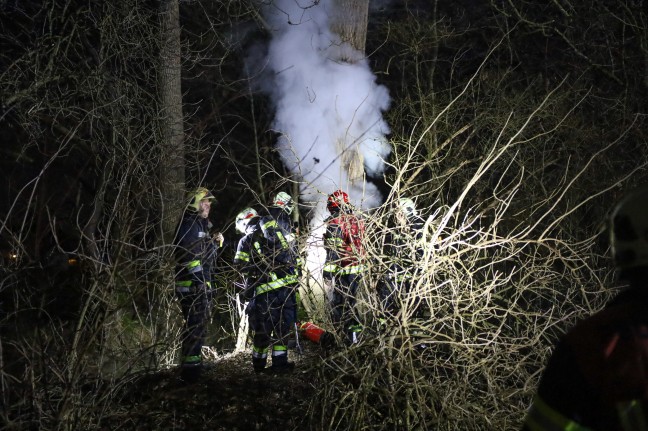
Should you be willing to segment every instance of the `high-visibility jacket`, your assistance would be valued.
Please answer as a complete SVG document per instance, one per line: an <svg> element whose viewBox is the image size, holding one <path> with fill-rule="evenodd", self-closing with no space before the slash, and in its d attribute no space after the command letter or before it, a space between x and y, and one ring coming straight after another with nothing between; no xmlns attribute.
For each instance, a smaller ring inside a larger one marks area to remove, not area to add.
<svg viewBox="0 0 648 431"><path fill-rule="evenodd" d="M298 247L297 234L297 230L289 214L287 214L280 206L272 206L268 208L268 217L262 217L262 222L265 220L272 219L276 221L278 226L281 230L282 235L285 239L290 249L290 259L294 260L300 273L304 265L304 261L300 255Z"/></svg>
<svg viewBox="0 0 648 431"><path fill-rule="evenodd" d="M386 238L386 254L390 260L390 276L397 282L404 281L412 276L412 270L423 257L424 248L422 243L423 239L424 220L418 216L409 218L406 225L398 225L391 228Z"/></svg>
<svg viewBox="0 0 648 431"><path fill-rule="evenodd" d="M269 257L272 252L272 260L274 265L281 264L295 267L297 260L297 252L294 235L292 235L290 221L284 211L277 207L270 207L267 213L260 216L258 223L260 229L263 237L264 253Z"/></svg>
<svg viewBox="0 0 648 431"><path fill-rule="evenodd" d="M176 280L176 288L179 292L188 291L194 286L201 284L210 285L212 268L220 246L211 236L210 231L212 226L210 221L192 212L186 212L178 227L174 241L175 248L174 253L176 264L175 276Z"/></svg>
<svg viewBox="0 0 648 431"><path fill-rule="evenodd" d="M284 233L286 239L289 244L295 244L296 240L295 228L292 221L290 217L281 207L276 206L272 206L268 208L268 215L278 222L278 224Z"/></svg>
<svg viewBox="0 0 648 431"><path fill-rule="evenodd" d="M363 246L364 238L364 221L356 214L341 211L333 214L325 220L326 226L326 230L323 236L324 244L326 251L326 261L323 270L326 275L342 275L359 273L364 270L364 250Z"/></svg>
<svg viewBox="0 0 648 431"><path fill-rule="evenodd" d="M269 241L264 235L260 224L265 221L261 218L253 222L256 224L248 226L248 233L239 240L234 260L234 264L246 279L247 287L254 290L257 295L297 283L298 279L295 260L291 256L289 246L285 240ZM266 228L277 228L269 219L266 223L272 224Z"/></svg>
<svg viewBox="0 0 648 431"><path fill-rule="evenodd" d="M636 286L621 294L600 312L578 324L564 336L555 349L540 380L538 392L524 422L523 429L533 431L565 430L574 431L600 430L613 431L648 431L648 330L648 286Z"/></svg>

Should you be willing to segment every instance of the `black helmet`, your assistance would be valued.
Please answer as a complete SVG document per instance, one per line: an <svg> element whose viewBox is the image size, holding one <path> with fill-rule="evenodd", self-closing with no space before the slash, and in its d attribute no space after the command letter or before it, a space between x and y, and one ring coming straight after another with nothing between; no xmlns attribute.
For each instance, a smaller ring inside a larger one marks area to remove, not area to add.
<svg viewBox="0 0 648 431"><path fill-rule="evenodd" d="M648 184L635 190L622 199L615 208L611 216L610 240L614 262L617 268L623 270L639 267L648 267Z"/></svg>

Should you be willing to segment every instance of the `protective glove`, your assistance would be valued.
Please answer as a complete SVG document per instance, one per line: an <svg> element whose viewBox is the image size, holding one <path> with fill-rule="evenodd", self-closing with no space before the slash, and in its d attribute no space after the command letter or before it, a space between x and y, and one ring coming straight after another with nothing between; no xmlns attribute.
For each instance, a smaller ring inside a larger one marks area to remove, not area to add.
<svg viewBox="0 0 648 431"><path fill-rule="evenodd" d="M212 238L216 243L218 247L218 248L222 248L224 241L224 237L222 233L221 232L217 232L212 235Z"/></svg>

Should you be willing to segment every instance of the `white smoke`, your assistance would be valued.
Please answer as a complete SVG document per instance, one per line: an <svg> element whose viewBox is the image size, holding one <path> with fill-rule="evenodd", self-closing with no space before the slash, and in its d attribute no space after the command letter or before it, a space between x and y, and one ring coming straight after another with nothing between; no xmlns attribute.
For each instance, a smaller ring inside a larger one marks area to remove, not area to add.
<svg viewBox="0 0 648 431"><path fill-rule="evenodd" d="M373 208L381 204L382 196L374 184L366 181L366 175L377 177L384 171L386 158L391 150L386 138L389 129L381 114L389 107L390 99L386 87L378 85L363 53L357 51L348 44L342 44L339 37L330 31L329 16L333 16L334 0L275 0L261 8L272 36L264 58L256 58L256 64L248 67L250 71L262 69L262 88L271 98L275 109L273 127L280 136L277 143L277 148L284 164L300 184L300 202L312 205L306 260L312 294L317 297L315 286L321 286L321 297L327 294L321 271L325 258L322 236L325 226L323 222L328 213L325 206L327 195L339 189L347 192L353 205L364 209ZM312 313L317 307L312 304L306 308ZM354 62L343 62L341 58L351 58ZM302 301L314 296L302 294Z"/></svg>
<svg viewBox="0 0 648 431"><path fill-rule="evenodd" d="M277 143L277 148L284 164L302 185L301 200L316 205L321 210L327 195L338 189L346 191L355 205L364 208L371 208L381 204L382 198L376 186L361 176L351 180L348 163L344 160L355 151L360 153L365 173L370 176L379 176L385 168L385 160L391 150L386 138L389 129L381 114L389 107L390 99L386 88L378 84L363 54L356 51L347 44L340 44L339 37L330 31L329 22L334 2L330 0L275 0L262 8L263 14L272 35L265 58L256 67L266 67L266 73L263 88L272 99L275 111L273 127L280 136ZM357 60L353 63L338 61L342 53Z"/></svg>

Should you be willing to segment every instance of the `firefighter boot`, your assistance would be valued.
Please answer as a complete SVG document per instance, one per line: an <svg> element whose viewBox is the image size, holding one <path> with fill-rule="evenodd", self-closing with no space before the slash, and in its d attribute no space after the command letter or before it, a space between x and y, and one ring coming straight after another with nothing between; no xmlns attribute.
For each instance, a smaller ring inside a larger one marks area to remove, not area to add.
<svg viewBox="0 0 648 431"><path fill-rule="evenodd" d="M272 365L269 370L272 374L284 374L292 372L294 370L295 364L292 362L288 362L287 347L284 345L274 344L272 352Z"/></svg>
<svg viewBox="0 0 648 431"><path fill-rule="evenodd" d="M202 363L198 357L198 360L190 361L185 361L181 364L180 377L182 381L188 384L192 384L197 382L200 378L202 373Z"/></svg>
<svg viewBox="0 0 648 431"><path fill-rule="evenodd" d="M259 373L264 371L266 367L267 359L265 358L253 358L252 361L253 368L255 372Z"/></svg>
<svg viewBox="0 0 648 431"><path fill-rule="evenodd" d="M252 363L254 371L258 373L264 371L266 367L267 362L267 358L268 348L260 348L253 346L252 357Z"/></svg>
<svg viewBox="0 0 648 431"><path fill-rule="evenodd" d="M280 364L275 364L274 361L271 367L269 367L268 372L272 374L287 374L292 373L295 367L295 366L294 362L287 362Z"/></svg>

